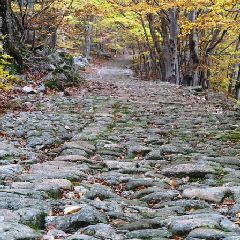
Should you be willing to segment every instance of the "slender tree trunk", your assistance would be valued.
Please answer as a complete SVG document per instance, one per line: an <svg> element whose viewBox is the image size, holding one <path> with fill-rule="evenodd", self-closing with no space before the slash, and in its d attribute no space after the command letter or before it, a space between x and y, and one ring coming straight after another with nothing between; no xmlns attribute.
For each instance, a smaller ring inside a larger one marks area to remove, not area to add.
<svg viewBox="0 0 240 240"><path fill-rule="evenodd" d="M85 45L84 52L84 56L87 58L91 57L90 56L92 41L93 26L93 22L95 17L91 17L86 27Z"/></svg>
<svg viewBox="0 0 240 240"><path fill-rule="evenodd" d="M240 100L240 64L239 64L237 73L236 86L236 99L239 100Z"/></svg>
<svg viewBox="0 0 240 240"><path fill-rule="evenodd" d="M141 16L141 22L144 32L146 40L148 50L149 50L151 61L155 72L159 74L160 74L160 73L156 60L156 54L154 50L152 49L149 38L147 32L146 27L144 21L144 20Z"/></svg>
<svg viewBox="0 0 240 240"><path fill-rule="evenodd" d="M173 7L173 8L169 10L170 26L170 42L171 60L171 77L170 82L177 83L175 84L180 84L180 74L179 65L178 46L178 36L179 32L178 25L178 9L175 7Z"/></svg>
<svg viewBox="0 0 240 240"><path fill-rule="evenodd" d="M165 67L163 61L163 52L161 47L159 38L157 36L154 24L154 15L151 13L150 12L147 16L147 18L149 26L150 32L154 45L156 51L154 51L154 54L157 59L158 57L159 65L156 66L158 71L160 74L160 81L161 79L162 81L166 74L165 71Z"/></svg>
<svg viewBox="0 0 240 240"><path fill-rule="evenodd" d="M199 41L198 36L197 29L194 27L191 32L190 37L189 35L189 40L190 58L190 74L192 81L192 86L196 86L200 84L199 75L199 53ZM196 22L197 12L196 10L192 10L189 18L191 22Z"/></svg>
<svg viewBox="0 0 240 240"><path fill-rule="evenodd" d="M167 14L163 11L160 12L161 22L161 26L162 44L162 64L165 67L161 68L162 72L162 80L165 81L169 81L171 78L171 56L169 38L169 30L168 25L169 27L169 22Z"/></svg>

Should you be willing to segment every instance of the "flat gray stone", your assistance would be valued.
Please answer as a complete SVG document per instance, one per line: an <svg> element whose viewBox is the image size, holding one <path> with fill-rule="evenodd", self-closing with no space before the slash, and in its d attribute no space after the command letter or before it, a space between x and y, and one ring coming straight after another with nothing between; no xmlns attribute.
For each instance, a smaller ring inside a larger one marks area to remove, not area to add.
<svg viewBox="0 0 240 240"><path fill-rule="evenodd" d="M129 157L130 156L134 157L132 156L136 155L145 155L151 151L152 149L150 147L138 145L136 146L131 146L128 150Z"/></svg>
<svg viewBox="0 0 240 240"><path fill-rule="evenodd" d="M176 217L173 217L168 220L166 220L166 224L170 227L169 228L174 235L183 235L188 233L194 229L197 228L203 228L201 227L208 228L220 228L220 221L225 218L219 214L191 214L193 215L188 215Z"/></svg>
<svg viewBox="0 0 240 240"><path fill-rule="evenodd" d="M83 150L89 154L92 154L95 150L95 146L87 142L81 141L75 141L71 142L65 142L63 146L63 149L79 149Z"/></svg>
<svg viewBox="0 0 240 240"><path fill-rule="evenodd" d="M86 193L85 196L86 198L93 199L97 198L97 197L101 199L102 200L110 198L118 198L119 196L113 192L110 188L104 187L100 185L99 186L95 186L91 188L91 190Z"/></svg>
<svg viewBox="0 0 240 240"><path fill-rule="evenodd" d="M127 237L131 239L133 238L140 239L151 239L155 237L159 237L157 238L161 239L169 237L169 234L167 230L163 229L142 229L144 230L140 230L132 231L126 234Z"/></svg>
<svg viewBox="0 0 240 240"><path fill-rule="evenodd" d="M203 164L199 164L188 163L184 164L181 164L170 167L164 169L163 168L161 172L163 175L171 177L172 176L181 177L186 176L201 177L206 175L207 174L214 174L215 172L214 168L210 166Z"/></svg>
<svg viewBox="0 0 240 240"><path fill-rule="evenodd" d="M71 190L72 186L72 182L66 179L43 179L35 183L35 188L33 188L37 191L49 191L53 190L56 191L62 189Z"/></svg>
<svg viewBox="0 0 240 240"><path fill-rule="evenodd" d="M14 177L18 174L20 174L23 170L23 168L18 164L11 164L7 165L4 165L0 166L0 179L2 179L2 180L6 178L7 177Z"/></svg>
<svg viewBox="0 0 240 240"><path fill-rule="evenodd" d="M116 160L114 161L110 160L107 160L103 161L105 165L106 165L109 170L127 169L131 169L136 167L136 163L130 161L126 162L128 161L120 161Z"/></svg>
<svg viewBox="0 0 240 240"><path fill-rule="evenodd" d="M173 154L185 153L184 152L184 151L178 147L171 144L164 144L166 145L162 145L159 150L161 151L162 155Z"/></svg>
<svg viewBox="0 0 240 240"><path fill-rule="evenodd" d="M186 239L192 238L196 238L208 240L217 240L222 239L230 235L229 234L229 233L215 229L199 228L195 228L197 229L192 230L189 234Z"/></svg>
<svg viewBox="0 0 240 240"><path fill-rule="evenodd" d="M153 201L159 201L159 202L163 201L167 201L172 200L178 196L179 194L179 192L175 190L171 190L165 191L167 190L163 190L160 192L154 192L147 195L141 198L141 200L148 202Z"/></svg>
<svg viewBox="0 0 240 240"><path fill-rule="evenodd" d="M107 224L99 223L95 225L92 225L88 226L81 230L81 233L84 234L96 237L97 238L103 239L116 240L123 240L123 238L122 237L117 235L114 229L109 225Z"/></svg>
<svg viewBox="0 0 240 240"><path fill-rule="evenodd" d="M59 156L54 159L54 161L62 161L77 162L83 162L87 160L88 159L84 156L80 155L61 155L63 156Z"/></svg>
<svg viewBox="0 0 240 240"><path fill-rule="evenodd" d="M227 187L206 187L204 188L199 188L185 189L182 194L184 198L197 199L199 199L217 203L221 203L223 199L231 194L231 190Z"/></svg>
<svg viewBox="0 0 240 240"><path fill-rule="evenodd" d="M4 222L19 222L20 218L19 214L17 212L7 209L1 209L0 212L0 224Z"/></svg>
<svg viewBox="0 0 240 240"><path fill-rule="evenodd" d="M0 223L0 240L25 240L23 239L30 240L36 240L39 236L40 238L40 234L39 234L31 228L21 224L15 223Z"/></svg>
<svg viewBox="0 0 240 240"><path fill-rule="evenodd" d="M87 171L89 170L88 166L82 164L78 164L69 162L59 161L47 161L49 162L40 163L32 165L29 171L29 173L22 174L22 175L18 177L22 180L26 180L47 179L60 179L58 178L65 179L72 179L79 180L86 176L86 174L82 171Z"/></svg>

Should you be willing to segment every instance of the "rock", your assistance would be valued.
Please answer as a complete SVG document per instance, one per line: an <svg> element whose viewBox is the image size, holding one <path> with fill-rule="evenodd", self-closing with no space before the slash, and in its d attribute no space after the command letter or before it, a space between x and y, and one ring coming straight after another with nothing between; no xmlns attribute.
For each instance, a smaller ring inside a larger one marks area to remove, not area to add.
<svg viewBox="0 0 240 240"><path fill-rule="evenodd" d="M230 236L223 239L225 240L240 240L240 235L236 236Z"/></svg>
<svg viewBox="0 0 240 240"><path fill-rule="evenodd" d="M83 150L89 154L93 154L93 153L95 150L95 146L87 142L81 141L76 141L72 142L68 142L64 143L63 148L66 149L79 149Z"/></svg>
<svg viewBox="0 0 240 240"><path fill-rule="evenodd" d="M0 224L4 222L18 222L20 221L20 217L19 214L11 210L7 209L1 209L0 214Z"/></svg>
<svg viewBox="0 0 240 240"><path fill-rule="evenodd" d="M87 226L93 224L101 223L105 223L107 222L106 215L96 210L95 208L88 205L78 205L82 208L81 209L80 211L74 214L63 216L50 216L46 217L46 225L55 225L57 229L59 229L65 231L78 230L79 228Z"/></svg>
<svg viewBox="0 0 240 240"><path fill-rule="evenodd" d="M168 240L170 236L167 230L165 229L143 229L145 230L140 230L132 231L126 234L127 237L131 239L135 238L138 239L154 239L152 238L156 237L160 239L163 239L168 238Z"/></svg>
<svg viewBox="0 0 240 240"><path fill-rule="evenodd" d="M43 179L35 183L35 190L38 191L60 191L61 189L70 190L71 190L72 184L69 180L63 179Z"/></svg>
<svg viewBox="0 0 240 240"><path fill-rule="evenodd" d="M195 158L199 161L203 160L204 161L208 161L215 162L228 165L235 165L240 166L240 159L236 157L225 156L217 157L201 156Z"/></svg>
<svg viewBox="0 0 240 240"><path fill-rule="evenodd" d="M215 240L222 239L228 236L230 234L216 229L198 228L197 228L190 232L186 239L193 238L202 239L211 240Z"/></svg>
<svg viewBox="0 0 240 240"><path fill-rule="evenodd" d="M56 78L61 81L66 81L68 79L66 75L64 73L60 73L56 75Z"/></svg>
<svg viewBox="0 0 240 240"><path fill-rule="evenodd" d="M166 223L169 227L171 231L174 235L184 235L197 228L220 228L219 222L223 219L225 218L219 214L210 214L205 213L207 214L196 214L181 216L173 217L168 220L166 220Z"/></svg>
<svg viewBox="0 0 240 240"><path fill-rule="evenodd" d="M149 153L145 158L145 159L150 160L159 160L163 159L162 151L160 150L154 150L150 152Z"/></svg>
<svg viewBox="0 0 240 240"><path fill-rule="evenodd" d="M106 161L103 161L105 165L106 165L109 170L125 169L131 169L136 167L136 164L134 162L118 161L104 160Z"/></svg>
<svg viewBox="0 0 240 240"><path fill-rule="evenodd" d="M208 187L204 188L199 188L185 189L183 192L183 197L187 198L191 198L193 199L195 198L217 203L221 203L224 198L228 196L232 193L230 189L226 187Z"/></svg>
<svg viewBox="0 0 240 240"><path fill-rule="evenodd" d="M95 237L79 233L76 233L71 236L66 238L66 240L99 240L99 238L95 238Z"/></svg>
<svg viewBox="0 0 240 240"><path fill-rule="evenodd" d="M155 185L156 184L152 179L148 178L142 179L144 178L139 178L141 179L133 179L129 180L126 187L127 187L127 190L131 190L136 188L144 186L146 187L150 187Z"/></svg>
<svg viewBox="0 0 240 240"><path fill-rule="evenodd" d="M60 179L58 178L64 179L68 179L79 180L86 176L86 174L82 171L88 171L88 167L84 165L78 164L78 165L74 163L61 161L52 161L48 162L45 162L41 164L40 163L32 165L29 173L23 174L20 177L21 180L25 180L46 179Z"/></svg>
<svg viewBox="0 0 240 240"><path fill-rule="evenodd" d="M45 68L46 66L46 70L51 71L55 71L56 69L55 65L51 64L46 64Z"/></svg>
<svg viewBox="0 0 240 240"><path fill-rule="evenodd" d="M76 65L79 69L80 67L80 70L84 70L85 68L89 63L88 59L84 57L80 56L78 57L74 57L73 59L75 67Z"/></svg>
<svg viewBox="0 0 240 240"><path fill-rule="evenodd" d="M54 159L54 161L62 161L77 162L83 162L87 160L87 158L83 156L79 155L62 155L64 156L59 156Z"/></svg>
<svg viewBox="0 0 240 240"><path fill-rule="evenodd" d="M128 150L128 152L129 156L134 157L136 155L141 155L143 156L150 152L152 149L148 147L139 145L137 146L131 146Z"/></svg>
<svg viewBox="0 0 240 240"><path fill-rule="evenodd" d="M208 203L202 200L194 200L182 199L184 200L179 200L166 202L158 204L154 207L159 208L161 208L167 206L170 208L171 207L179 207L184 208L184 211L186 211L190 209L195 209L193 210L202 209L209 209L212 207Z"/></svg>
<svg viewBox="0 0 240 240"><path fill-rule="evenodd" d="M67 234L63 231L55 229L51 229L53 230L49 230L47 233L47 235L44 235L42 240L51 240L60 239L58 238L62 239L62 238L66 239L68 235L69 234Z"/></svg>
<svg viewBox="0 0 240 240"><path fill-rule="evenodd" d="M40 92L45 92L46 90L46 88L43 82L42 84L38 86L37 91Z"/></svg>
<svg viewBox="0 0 240 240"><path fill-rule="evenodd" d="M86 190L88 189L83 186L74 186L74 190L81 195L85 195L88 190Z"/></svg>
<svg viewBox="0 0 240 240"><path fill-rule="evenodd" d="M186 176L197 177L202 177L208 174L214 174L215 172L214 168L210 166L204 164L200 164L188 163L186 164L181 164L173 166L166 168L161 171L163 175L171 177L171 176L182 177Z"/></svg>
<svg viewBox="0 0 240 240"><path fill-rule="evenodd" d="M156 192L151 193L141 198L141 200L148 202L155 201L167 201L175 199L179 194L179 192L175 190L171 190L165 191L167 190L163 190L160 192L156 191Z"/></svg>
<svg viewBox="0 0 240 240"><path fill-rule="evenodd" d="M22 88L22 92L28 94L35 94L39 92L31 86L26 86Z"/></svg>
<svg viewBox="0 0 240 240"><path fill-rule="evenodd" d="M10 165L6 165L0 166L0 179L4 180L5 178L9 177L13 178L18 174L20 174L23 170L23 168L18 164L8 164Z"/></svg>
<svg viewBox="0 0 240 240"><path fill-rule="evenodd" d="M100 185L99 186L95 186L91 188L91 190L86 193L85 196L87 198L91 199L100 198L102 200L110 198L118 198L119 196L112 192L112 190L110 188L104 187Z"/></svg>
<svg viewBox="0 0 240 240"><path fill-rule="evenodd" d="M176 146L169 144L164 144L166 145L162 145L159 150L161 151L162 155L175 154L183 153L186 151L184 151L180 148Z"/></svg>
<svg viewBox="0 0 240 240"><path fill-rule="evenodd" d="M61 153L61 156L71 155L75 155L87 157L88 154L87 154L85 150L74 148L66 148L68 149L64 149Z"/></svg>
<svg viewBox="0 0 240 240"><path fill-rule="evenodd" d="M162 223L158 220L154 219L144 219L142 220L141 220L129 223L123 224L118 225L117 228L120 230L125 230L132 231L144 229L153 229L161 227Z"/></svg>
<svg viewBox="0 0 240 240"><path fill-rule="evenodd" d="M20 217L20 223L33 227L35 229L44 229L45 220L45 216L46 216L48 211L46 210L34 208L34 206L32 207L28 207L22 208L16 211Z"/></svg>
<svg viewBox="0 0 240 240"><path fill-rule="evenodd" d="M123 238L117 235L112 227L109 225L101 223L95 225L91 225L82 229L81 232L83 234L93 236L100 239L118 240L123 240Z"/></svg>
<svg viewBox="0 0 240 240"><path fill-rule="evenodd" d="M0 223L0 240L18 240L23 239L34 240L40 237L40 234L39 234L32 229L24 225L16 223Z"/></svg>
<svg viewBox="0 0 240 240"><path fill-rule="evenodd" d="M54 78L54 76L52 72L50 72L42 78L43 80L47 82L53 80Z"/></svg>

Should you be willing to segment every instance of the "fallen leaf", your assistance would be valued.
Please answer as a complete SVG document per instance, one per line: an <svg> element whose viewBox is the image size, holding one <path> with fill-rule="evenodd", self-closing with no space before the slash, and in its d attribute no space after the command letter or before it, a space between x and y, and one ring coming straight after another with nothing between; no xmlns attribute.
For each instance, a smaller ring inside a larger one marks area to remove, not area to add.
<svg viewBox="0 0 240 240"><path fill-rule="evenodd" d="M71 128L67 125L65 125L65 129L67 130L71 130Z"/></svg>
<svg viewBox="0 0 240 240"><path fill-rule="evenodd" d="M75 213L81 210L81 207L79 206L69 206L65 208L64 211L64 215L67 215Z"/></svg>
<svg viewBox="0 0 240 240"><path fill-rule="evenodd" d="M174 236L173 239L176 240L182 240L183 238L179 236Z"/></svg>
<svg viewBox="0 0 240 240"><path fill-rule="evenodd" d="M126 224L129 223L121 219L117 219L111 222L113 223L111 224L116 225Z"/></svg>
<svg viewBox="0 0 240 240"><path fill-rule="evenodd" d="M98 197L97 196L94 200L94 201L101 202L101 199Z"/></svg>
<svg viewBox="0 0 240 240"><path fill-rule="evenodd" d="M234 205L237 203L235 201L229 198L225 198L223 202L224 205Z"/></svg>
<svg viewBox="0 0 240 240"><path fill-rule="evenodd" d="M174 180L170 180L168 184L170 185L171 189L174 189L178 187L179 186L176 180L172 179Z"/></svg>

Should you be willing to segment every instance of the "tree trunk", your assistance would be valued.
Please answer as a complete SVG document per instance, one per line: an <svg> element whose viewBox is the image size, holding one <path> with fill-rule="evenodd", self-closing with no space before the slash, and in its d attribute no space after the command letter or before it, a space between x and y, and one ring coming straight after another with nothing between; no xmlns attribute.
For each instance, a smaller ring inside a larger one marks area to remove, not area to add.
<svg viewBox="0 0 240 240"><path fill-rule="evenodd" d="M196 86L200 84L199 77L199 55L199 42L197 30L196 28L193 28L189 37L189 42L190 58L190 62L189 60L190 66L189 65L190 71L190 75L192 80L191 84L192 86ZM192 10L189 18L191 22L195 22L196 20L197 12L196 10Z"/></svg>
<svg viewBox="0 0 240 240"><path fill-rule="evenodd" d="M21 66L23 65L22 55L20 50L21 48L19 33L16 29L18 25L16 24L11 7L11 0L0 0L0 16L2 20L2 27L1 31L4 36L5 36L4 43L4 49L15 59L17 63Z"/></svg>
<svg viewBox="0 0 240 240"><path fill-rule="evenodd" d="M162 52L162 57L161 61L162 61L163 68L161 68L162 72L162 80L165 81L169 81L170 78L171 80L171 70L170 66L171 64L171 60L170 56L171 54L170 50L169 35L169 27L168 29L169 24L168 17L164 11L162 11L160 12L161 22L161 26L162 44L162 48L161 46Z"/></svg>
<svg viewBox="0 0 240 240"><path fill-rule="evenodd" d="M158 38L155 30L154 21L154 15L151 13L150 12L147 16L147 18L149 26L150 32L154 45L156 52L154 50L154 54L156 58L157 57L159 61L159 65L160 66L156 65L157 69L160 74L160 80L165 80L162 78L164 78L166 74L165 71L165 67L163 61L163 52L160 44L160 40Z"/></svg>
<svg viewBox="0 0 240 240"><path fill-rule="evenodd" d="M170 43L171 61L170 71L171 77L170 82L177 83L175 84L180 84L180 75L179 66L178 47L178 36L179 32L178 25L178 9L175 7L173 7L173 8L169 10L170 28Z"/></svg>
<svg viewBox="0 0 240 240"><path fill-rule="evenodd" d="M87 58L91 57L90 56L92 41L93 25L94 17L91 17L88 23L87 22L86 30L85 41L84 56Z"/></svg>
<svg viewBox="0 0 240 240"><path fill-rule="evenodd" d="M149 38L147 32L146 27L144 21L144 20L141 16L141 22L144 32L146 40L148 50L149 50L151 61L155 72L159 74L160 74L160 73L156 60L156 54L154 50L152 49Z"/></svg>

